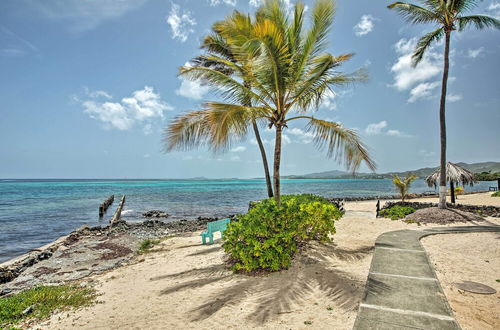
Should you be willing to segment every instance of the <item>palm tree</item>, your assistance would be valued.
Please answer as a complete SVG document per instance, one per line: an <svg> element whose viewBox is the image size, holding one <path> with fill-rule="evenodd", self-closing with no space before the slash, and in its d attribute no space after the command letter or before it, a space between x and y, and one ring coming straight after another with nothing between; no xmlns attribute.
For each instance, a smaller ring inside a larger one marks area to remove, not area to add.
<svg viewBox="0 0 500 330"><path fill-rule="evenodd" d="M413 24L435 24L437 29L425 35L419 39L416 48L412 57L414 66L418 65L425 53L433 43L437 42L445 36L444 61L444 67L442 79L440 106L440 140L441 144L440 157L440 173L439 208L446 209L446 132L445 109L448 76L449 72L449 57L451 33L457 29L460 31L472 26L478 29L482 29L489 27L500 28L500 21L494 18L482 15L474 15L464 16L464 14L476 6L478 0L420 0L421 6L404 2L396 2L388 6L389 9L393 9L403 16L406 21Z"/></svg>
<svg viewBox="0 0 500 330"><path fill-rule="evenodd" d="M232 40L238 42L240 46L242 42L248 40L252 26L251 19L247 16L236 11L230 16L226 20L215 23L212 28L212 33L205 37L201 48L205 49L208 53L192 59L191 63L197 66L202 66L216 70L226 74L235 76L243 81L244 86L251 89L251 83L248 77L251 66L251 59L247 56L239 56L233 52L237 51L228 42L224 35L239 35L239 38ZM259 130L256 120L252 120L252 126L257 144L261 155L264 171L268 197L273 197L273 192L266 152ZM227 66L224 62L212 59L211 56L215 56L228 61L232 62L235 66ZM247 98L242 105L247 107L252 105L251 98Z"/></svg>
<svg viewBox="0 0 500 330"><path fill-rule="evenodd" d="M246 82L250 84L250 88L234 77L211 68L195 66L181 68L182 74L192 79L201 79L215 89L227 102L206 102L202 110L187 113L174 119L167 129L166 134L167 150L181 149L199 145L207 145L215 150L227 149L233 141L244 138L247 134L249 125L254 121L267 125L275 130L275 139L273 173L274 197L280 204L280 169L283 131L287 129L290 123L299 119L307 121L306 130L312 134L317 148L327 148L327 156L343 162L348 169L355 171L364 161L371 170L375 169L375 164L355 131L345 128L338 123L318 119L306 113L318 108L324 98L331 92L334 86L344 86L366 78L363 71L347 74L338 71L339 66L351 58L352 54L334 56L324 51L329 30L332 24L334 13L334 2L330 0L317 0L311 12L312 18L311 27L306 31L304 27L304 4L300 2L295 4L292 15L288 15L287 9L280 0L269 0L256 11L249 37L242 42L238 41L240 34L228 34L225 38L234 48L233 54L251 59ZM208 56L210 60L217 61L237 70L235 63L217 56ZM252 102L252 106L243 106L249 98Z"/></svg>
<svg viewBox="0 0 500 330"><path fill-rule="evenodd" d="M407 176L402 178L397 175L393 175L393 183L400 194L403 202L404 202L408 192L411 184L416 178L416 176L412 175Z"/></svg>

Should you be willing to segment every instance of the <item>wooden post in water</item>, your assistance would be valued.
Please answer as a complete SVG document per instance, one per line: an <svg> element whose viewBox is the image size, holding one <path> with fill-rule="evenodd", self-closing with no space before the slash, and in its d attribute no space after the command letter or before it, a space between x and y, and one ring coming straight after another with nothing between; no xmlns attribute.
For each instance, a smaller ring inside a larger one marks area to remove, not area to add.
<svg viewBox="0 0 500 330"><path fill-rule="evenodd" d="M123 207L125 203L125 195L122 196L124 197L122 197L119 205L113 217L111 218L110 223L111 226L115 223L120 221L121 214Z"/></svg>
<svg viewBox="0 0 500 330"><path fill-rule="evenodd" d="M104 202L100 204L99 209L99 217L102 218L104 214L112 203L113 203L114 199L114 195L112 195L108 197Z"/></svg>

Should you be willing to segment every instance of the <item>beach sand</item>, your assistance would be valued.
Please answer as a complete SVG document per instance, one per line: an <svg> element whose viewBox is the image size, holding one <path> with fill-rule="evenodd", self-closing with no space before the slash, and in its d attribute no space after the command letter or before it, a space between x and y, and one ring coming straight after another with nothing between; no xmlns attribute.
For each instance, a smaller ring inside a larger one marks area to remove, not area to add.
<svg viewBox="0 0 500 330"><path fill-rule="evenodd" d="M225 266L220 241L211 246L200 245L199 232L165 240L150 253L138 256L129 264L88 279L100 294L99 303L89 308L71 312L60 312L33 328L49 329L237 329L352 329L367 278L375 239L384 232L401 229L416 229L433 227L375 218L375 201L346 202L346 215L336 223L337 232L331 245L313 244L307 252L299 255L289 270L264 276L249 276L233 274ZM445 235L428 238L426 247L433 257L438 256L435 262L447 273L456 272L452 265L462 258L471 257L470 249L454 249L454 254L434 254L443 248L433 240ZM500 198L490 198L490 194L460 196L459 203L500 205ZM485 242L482 234L467 234L467 246L481 249ZM479 272L475 267L461 267L462 276L472 279L468 274ZM487 240L498 252L499 240ZM493 222L500 225L499 219L487 218ZM424 201L436 201L436 198L425 198ZM469 305L470 310L476 309L475 305ZM472 312L470 318L480 314ZM485 279L476 279L484 283Z"/></svg>
<svg viewBox="0 0 500 330"><path fill-rule="evenodd" d="M424 238L422 242L429 255L442 287L447 298L459 323L464 330L487 329L500 329L500 311L499 307L500 295L500 272L500 235L496 233L471 233L456 235L438 235ZM464 281L472 281L487 285L497 290L496 294L486 295L467 292L459 290L453 283L460 283Z"/></svg>

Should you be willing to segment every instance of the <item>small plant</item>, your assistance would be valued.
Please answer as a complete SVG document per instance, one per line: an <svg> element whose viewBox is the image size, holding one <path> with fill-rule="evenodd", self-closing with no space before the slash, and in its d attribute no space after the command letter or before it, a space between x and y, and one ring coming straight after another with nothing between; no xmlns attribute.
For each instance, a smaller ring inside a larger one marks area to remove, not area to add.
<svg viewBox="0 0 500 330"><path fill-rule="evenodd" d="M454 191L456 196L460 195L464 193L464 188L460 186L458 186L454 188Z"/></svg>
<svg viewBox="0 0 500 330"><path fill-rule="evenodd" d="M333 309L333 307L329 306L326 308L328 311L332 311Z"/></svg>
<svg viewBox="0 0 500 330"><path fill-rule="evenodd" d="M413 208L408 206L405 206L395 205L391 207L380 211L379 215L386 218L390 218L392 220L396 220L401 219L412 213L413 213L417 210Z"/></svg>
<svg viewBox="0 0 500 330"><path fill-rule="evenodd" d="M500 190L498 191L497 191L490 196L494 197L500 197Z"/></svg>
<svg viewBox="0 0 500 330"><path fill-rule="evenodd" d="M393 175L393 183L399 192L401 196L402 201L404 202L409 190L411 184L416 178L416 176L412 175L407 176L409 177L404 177L402 178L397 175Z"/></svg>
<svg viewBox="0 0 500 330"><path fill-rule="evenodd" d="M263 270L268 271L276 271L288 268L300 245L310 240L315 240L323 242L330 241L330 235L335 233L334 222L342 217L343 213L337 207L321 197L308 194L301 195L284 195L280 205L273 199L267 199L258 203L246 214L239 216L237 221L231 222L224 233L223 246L225 252L229 254L234 270L255 271Z"/></svg>
<svg viewBox="0 0 500 330"><path fill-rule="evenodd" d="M311 325L314 323L311 321L304 321L304 324L307 325Z"/></svg>
<svg viewBox="0 0 500 330"><path fill-rule="evenodd" d="M54 310L66 310L72 308L84 307L92 304L96 296L93 289L72 285L61 285L59 286L41 286L23 291L15 295L3 298L0 298L0 328L11 328L11 326L26 318L36 318L40 319L48 317Z"/></svg>
<svg viewBox="0 0 500 330"><path fill-rule="evenodd" d="M139 254L146 253L153 247L159 243L160 243L160 240L156 240L146 239L142 241L141 240L138 251Z"/></svg>

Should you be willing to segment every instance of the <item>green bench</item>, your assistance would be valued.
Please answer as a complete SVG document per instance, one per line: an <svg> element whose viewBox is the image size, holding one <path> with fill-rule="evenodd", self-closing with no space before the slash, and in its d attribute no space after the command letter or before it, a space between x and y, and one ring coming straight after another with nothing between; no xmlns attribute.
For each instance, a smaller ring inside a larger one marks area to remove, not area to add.
<svg viewBox="0 0 500 330"><path fill-rule="evenodd" d="M202 241L203 244L207 244L206 241L207 236L209 239L209 244L213 244L213 235L214 233L219 231L221 232L221 236L223 236L223 233L227 226L230 222L229 218L225 219L224 219L211 222L207 223L207 231L201 233Z"/></svg>

